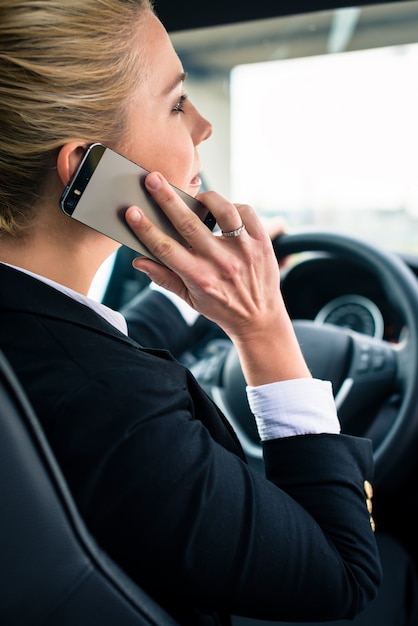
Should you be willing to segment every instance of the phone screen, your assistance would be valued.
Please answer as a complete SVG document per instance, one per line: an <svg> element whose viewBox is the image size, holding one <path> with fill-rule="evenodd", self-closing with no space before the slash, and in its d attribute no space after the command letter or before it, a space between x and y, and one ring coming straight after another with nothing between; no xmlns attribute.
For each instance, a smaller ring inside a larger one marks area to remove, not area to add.
<svg viewBox="0 0 418 626"><path fill-rule="evenodd" d="M144 181L149 171L102 144L97 143L89 147L78 169L61 196L60 205L65 214L102 233L137 252L159 262L137 238L126 223L124 216L128 207L134 205L139 206L156 225L187 248L189 244L184 240L146 189ZM199 201L183 191L173 186L178 195L183 199L193 212L197 214L211 231L217 222L212 214Z"/></svg>

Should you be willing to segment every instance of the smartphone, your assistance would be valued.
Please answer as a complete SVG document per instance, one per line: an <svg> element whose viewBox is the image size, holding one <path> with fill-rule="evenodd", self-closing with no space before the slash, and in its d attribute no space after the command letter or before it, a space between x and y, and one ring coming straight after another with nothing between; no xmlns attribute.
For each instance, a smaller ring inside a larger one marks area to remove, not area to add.
<svg viewBox="0 0 418 626"><path fill-rule="evenodd" d="M77 170L60 198L60 206L65 214L102 233L137 252L161 263L138 239L125 221L125 213L129 206L135 205L141 208L144 212L159 228L185 246L190 246L181 236L145 187L145 179L149 171L111 149L100 143L95 143L88 148ZM205 224L211 231L217 222L212 214L197 200L180 189L171 186L190 208Z"/></svg>

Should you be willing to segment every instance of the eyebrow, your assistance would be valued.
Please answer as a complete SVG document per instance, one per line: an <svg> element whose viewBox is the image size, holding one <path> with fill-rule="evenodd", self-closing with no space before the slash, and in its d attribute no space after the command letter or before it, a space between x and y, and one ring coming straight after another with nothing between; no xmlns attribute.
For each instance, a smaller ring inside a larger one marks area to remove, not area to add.
<svg viewBox="0 0 418 626"><path fill-rule="evenodd" d="M188 76L188 72L181 72L176 78L164 91L164 95L168 95L177 88L178 85L186 80Z"/></svg>

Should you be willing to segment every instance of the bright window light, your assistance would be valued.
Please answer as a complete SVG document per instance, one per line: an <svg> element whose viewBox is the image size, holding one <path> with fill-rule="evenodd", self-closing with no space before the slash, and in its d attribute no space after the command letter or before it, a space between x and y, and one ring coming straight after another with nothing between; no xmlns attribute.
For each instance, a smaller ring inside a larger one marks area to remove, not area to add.
<svg viewBox="0 0 418 626"><path fill-rule="evenodd" d="M418 63L418 45L400 46L239 66L234 69L231 76L232 164L232 197L252 204L262 214L283 213L290 223L303 227L340 227L377 237L392 246L398 234L404 249L417 248L418 196L418 167L417 158L418 132L418 90L416 86Z"/></svg>

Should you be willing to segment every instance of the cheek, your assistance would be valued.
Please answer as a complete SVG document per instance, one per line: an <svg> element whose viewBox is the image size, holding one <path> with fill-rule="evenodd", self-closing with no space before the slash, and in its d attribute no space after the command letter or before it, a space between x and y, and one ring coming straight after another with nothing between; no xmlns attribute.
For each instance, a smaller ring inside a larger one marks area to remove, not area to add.
<svg viewBox="0 0 418 626"><path fill-rule="evenodd" d="M161 144L158 149L153 148L147 159L150 166L144 165L147 169L152 169L160 171L169 182L177 187L183 189L189 185L191 176L195 174L193 169L194 163L194 149L189 147L187 143L168 141L164 140Z"/></svg>
<svg viewBox="0 0 418 626"><path fill-rule="evenodd" d="M182 189L188 186L190 182L193 163L193 161L187 153L186 153L176 155L176 158L172 158L171 163L167 166L166 177L172 184Z"/></svg>
<svg viewBox="0 0 418 626"><path fill-rule="evenodd" d="M184 189L188 187L192 176L196 174L195 167L195 149L189 134L180 126L177 130L173 124L168 128L162 124L158 124L154 122L142 127L137 126L135 134L131 132L128 139L119 146L119 151L128 158L150 171L156 170L162 173L169 182L179 188Z"/></svg>

